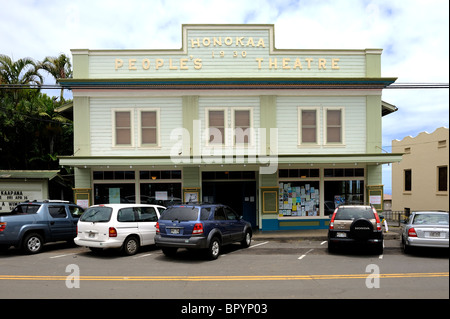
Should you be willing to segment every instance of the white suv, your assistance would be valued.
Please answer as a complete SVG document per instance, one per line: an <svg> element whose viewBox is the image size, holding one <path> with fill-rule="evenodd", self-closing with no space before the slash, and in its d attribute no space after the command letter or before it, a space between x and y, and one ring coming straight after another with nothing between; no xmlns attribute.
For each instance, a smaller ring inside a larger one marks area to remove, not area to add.
<svg viewBox="0 0 450 319"><path fill-rule="evenodd" d="M77 229L77 236L74 240L77 245L88 247L93 251L98 251L109 248L120 248L125 255L134 255L138 250L140 246L155 244L154 239L156 232L155 227L160 215L165 209L165 207L156 205L134 204L105 204L103 205L95 205L88 208L81 217L78 222Z"/></svg>

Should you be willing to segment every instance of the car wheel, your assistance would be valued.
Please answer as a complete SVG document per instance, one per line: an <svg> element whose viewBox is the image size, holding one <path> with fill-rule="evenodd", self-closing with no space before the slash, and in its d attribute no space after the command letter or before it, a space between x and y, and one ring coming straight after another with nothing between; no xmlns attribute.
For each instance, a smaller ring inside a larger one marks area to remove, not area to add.
<svg viewBox="0 0 450 319"><path fill-rule="evenodd" d="M214 260L218 258L220 253L220 243L219 239L215 237L211 240L207 255L210 258L208 259Z"/></svg>
<svg viewBox="0 0 450 319"><path fill-rule="evenodd" d="M163 248L162 247L162 251L164 255L168 257L172 257L176 254L177 250L177 248L167 247Z"/></svg>
<svg viewBox="0 0 450 319"><path fill-rule="evenodd" d="M246 231L244 239L241 242L241 246L244 248L248 248L251 244L252 237L250 231Z"/></svg>
<svg viewBox="0 0 450 319"><path fill-rule="evenodd" d="M132 237L128 237L124 242L123 247L122 245L122 250L125 255L130 256L136 254L139 248L139 242L137 238L133 236Z"/></svg>
<svg viewBox="0 0 450 319"><path fill-rule="evenodd" d="M32 233L27 235L24 239L22 247L23 251L27 254L36 254L41 252L43 247L43 240L42 236L36 233Z"/></svg>
<svg viewBox="0 0 450 319"><path fill-rule="evenodd" d="M336 247L336 243L334 243L330 241L328 241L328 249L329 253L335 253L337 249Z"/></svg>
<svg viewBox="0 0 450 319"><path fill-rule="evenodd" d="M383 254L384 248L384 243L382 242L380 243L378 243L375 247L375 254L379 255Z"/></svg>
<svg viewBox="0 0 450 319"><path fill-rule="evenodd" d="M411 252L411 248L406 242L403 238L402 241L402 247L403 251L405 254L409 254Z"/></svg>

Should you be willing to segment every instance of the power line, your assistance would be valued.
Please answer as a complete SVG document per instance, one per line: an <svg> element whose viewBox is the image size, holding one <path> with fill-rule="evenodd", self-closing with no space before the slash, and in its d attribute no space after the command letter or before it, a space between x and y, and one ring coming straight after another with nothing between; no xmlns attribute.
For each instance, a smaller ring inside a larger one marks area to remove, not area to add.
<svg viewBox="0 0 450 319"><path fill-rule="evenodd" d="M449 89L449 83L394 83L384 88L387 89ZM40 85L20 84L0 84L0 89L42 89L49 90L56 89L54 90L69 89L56 84L51 85L47 84ZM125 86L111 85L91 85L87 84L82 87L84 88L97 89L116 88ZM357 88L352 85L348 86L329 86L325 85L320 87L325 89L329 88L350 89ZM130 87L135 87L144 88L152 86L150 85L130 85ZM362 88L359 85L358 88ZM308 88L308 86L305 87Z"/></svg>

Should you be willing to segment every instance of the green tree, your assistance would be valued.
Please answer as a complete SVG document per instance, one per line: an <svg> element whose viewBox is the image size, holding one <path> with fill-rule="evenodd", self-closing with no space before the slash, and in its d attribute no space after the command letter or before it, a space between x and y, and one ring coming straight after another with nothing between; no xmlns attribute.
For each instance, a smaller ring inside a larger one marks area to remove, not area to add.
<svg viewBox="0 0 450 319"><path fill-rule="evenodd" d="M46 71L52 75L56 81L61 78L72 78L72 71L70 59L65 54L61 54L57 57L47 56L37 67ZM60 102L64 101L63 93L64 89L61 87L60 98Z"/></svg>
<svg viewBox="0 0 450 319"><path fill-rule="evenodd" d="M0 169L55 169L59 167L57 159L57 155L70 155L73 151L73 130L71 121L61 116L55 109L65 102L59 101L40 92L43 78L38 72L42 63L36 62L30 58L26 58L15 61L4 55L0 55ZM65 74L71 74L70 68Z"/></svg>
<svg viewBox="0 0 450 319"><path fill-rule="evenodd" d="M14 103L17 106L20 100L25 96L29 95L29 92L24 91L27 87L36 88L38 93L43 82L43 77L39 74L37 64L33 59L27 57L15 61L8 56L4 55L0 55L0 84L7 88L0 90L0 96L11 95ZM25 94L21 93L25 92Z"/></svg>

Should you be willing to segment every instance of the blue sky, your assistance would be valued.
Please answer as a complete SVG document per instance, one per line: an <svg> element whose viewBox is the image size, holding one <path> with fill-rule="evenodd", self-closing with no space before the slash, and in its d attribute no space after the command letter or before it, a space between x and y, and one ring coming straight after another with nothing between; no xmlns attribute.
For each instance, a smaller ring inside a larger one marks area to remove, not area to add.
<svg viewBox="0 0 450 319"><path fill-rule="evenodd" d="M28 56L37 60L65 53L70 56L70 49L80 48L99 49L177 49L181 47L181 24L223 23L240 23L275 24L275 46L280 49L351 49L382 48L382 77L398 77L397 83L449 83L449 0L229 0L225 1L207 0L192 1L172 0L130 0L126 1L106 0L0 0L0 54L5 54L17 59ZM396 90L387 88L383 93L383 100L397 106L400 110L383 118L383 149L390 151L392 140L417 135L422 131L432 132L439 127L449 127L449 89ZM385 164L383 178L386 192L390 193L390 166Z"/></svg>

